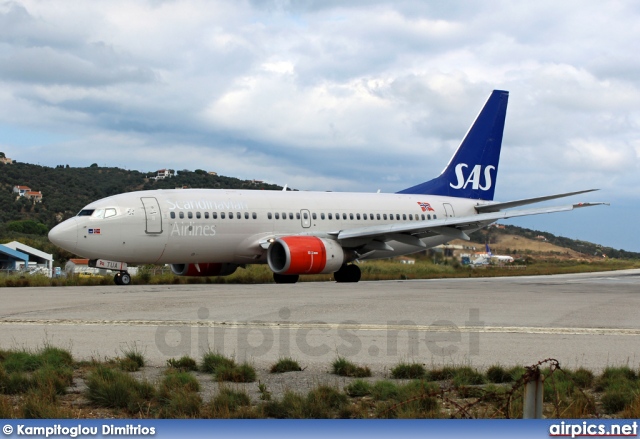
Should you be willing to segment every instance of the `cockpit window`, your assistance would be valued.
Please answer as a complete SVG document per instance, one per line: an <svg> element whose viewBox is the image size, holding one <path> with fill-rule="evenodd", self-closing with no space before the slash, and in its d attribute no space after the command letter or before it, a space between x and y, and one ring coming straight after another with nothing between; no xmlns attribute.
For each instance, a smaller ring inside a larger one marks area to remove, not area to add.
<svg viewBox="0 0 640 439"><path fill-rule="evenodd" d="M92 218L100 219L104 218L105 209L96 209L91 216L92 216Z"/></svg>
<svg viewBox="0 0 640 439"><path fill-rule="evenodd" d="M106 208L105 211L104 218L108 218L117 215L117 212L115 208Z"/></svg>
<svg viewBox="0 0 640 439"><path fill-rule="evenodd" d="M94 210L95 209L83 209L76 215L79 216L90 216L93 214Z"/></svg>

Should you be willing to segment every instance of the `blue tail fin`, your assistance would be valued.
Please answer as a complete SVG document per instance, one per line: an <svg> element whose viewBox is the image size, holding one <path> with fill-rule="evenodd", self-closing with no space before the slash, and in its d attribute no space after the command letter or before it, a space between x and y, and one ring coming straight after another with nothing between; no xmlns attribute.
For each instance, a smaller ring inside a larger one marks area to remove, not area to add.
<svg viewBox="0 0 640 439"><path fill-rule="evenodd" d="M506 91L494 90L461 143L444 171L437 178L397 192L401 194L423 194L448 196L486 200L493 200L501 147L509 93Z"/></svg>

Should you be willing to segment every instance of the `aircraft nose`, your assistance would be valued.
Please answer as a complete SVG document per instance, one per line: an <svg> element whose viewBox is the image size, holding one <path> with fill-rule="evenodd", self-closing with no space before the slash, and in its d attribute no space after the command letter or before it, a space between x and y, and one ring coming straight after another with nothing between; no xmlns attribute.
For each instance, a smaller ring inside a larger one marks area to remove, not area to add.
<svg viewBox="0 0 640 439"><path fill-rule="evenodd" d="M76 218L71 218L56 226L49 232L48 237L51 242L57 246L62 248L72 253L76 251L78 239L77 226Z"/></svg>

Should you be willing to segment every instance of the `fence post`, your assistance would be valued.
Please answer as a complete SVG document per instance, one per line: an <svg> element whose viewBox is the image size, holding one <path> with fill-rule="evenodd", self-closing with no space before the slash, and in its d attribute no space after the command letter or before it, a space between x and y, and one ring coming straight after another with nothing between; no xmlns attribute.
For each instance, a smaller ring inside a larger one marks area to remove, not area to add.
<svg viewBox="0 0 640 439"><path fill-rule="evenodd" d="M524 388L523 419L542 419L544 376L540 372L539 367L536 367L530 374L531 379L527 381Z"/></svg>

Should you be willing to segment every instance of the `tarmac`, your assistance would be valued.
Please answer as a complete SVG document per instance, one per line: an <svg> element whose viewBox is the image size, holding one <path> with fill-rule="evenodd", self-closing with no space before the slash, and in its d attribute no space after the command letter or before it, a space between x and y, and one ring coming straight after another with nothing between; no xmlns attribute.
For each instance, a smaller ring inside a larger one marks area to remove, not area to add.
<svg viewBox="0 0 640 439"><path fill-rule="evenodd" d="M640 269L612 272L524 277L361 282L356 284L318 283L303 282L292 285L220 285L216 284L19 288L0 288L0 349L22 348L32 350L48 344L70 349L76 359L101 359L118 357L131 348L142 352L150 365L163 366L167 359L188 355L196 359L210 349L265 368L282 357L292 357L305 367L325 370L338 355L383 373L400 362L419 362L428 366L467 365L483 368L496 364L505 366L533 364L548 358L558 359L562 367L586 367L596 372L608 366L627 365L638 369L640 361Z"/></svg>

